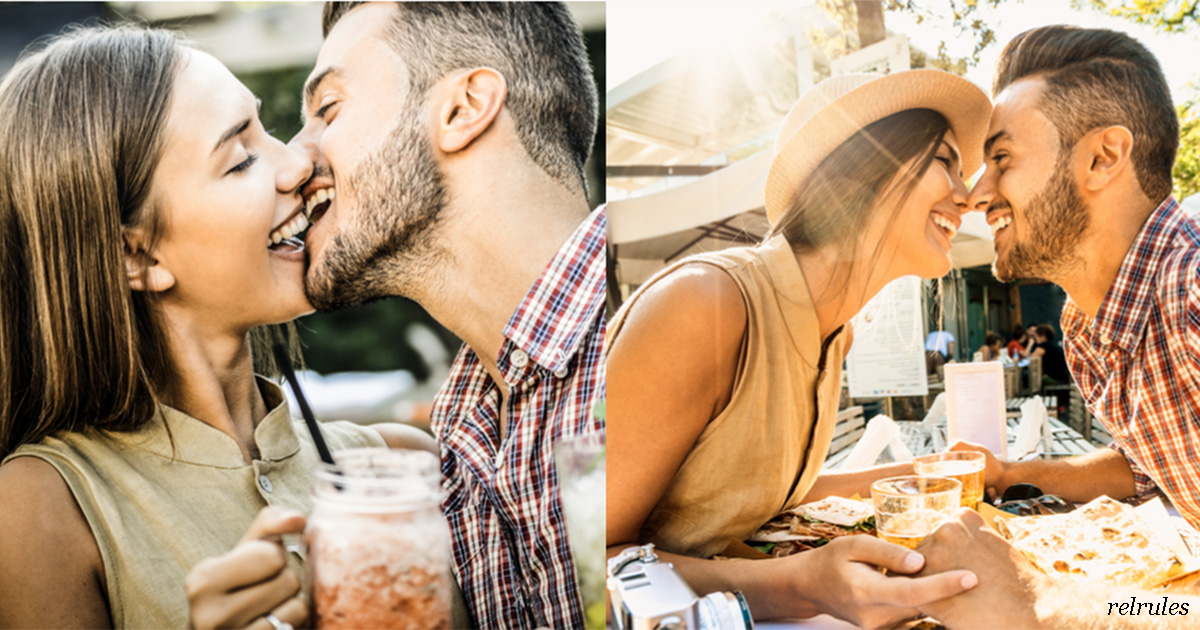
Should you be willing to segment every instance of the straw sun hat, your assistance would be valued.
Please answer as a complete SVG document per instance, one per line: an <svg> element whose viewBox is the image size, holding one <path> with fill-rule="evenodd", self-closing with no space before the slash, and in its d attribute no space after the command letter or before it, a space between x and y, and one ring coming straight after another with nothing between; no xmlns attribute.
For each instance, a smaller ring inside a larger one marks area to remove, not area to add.
<svg viewBox="0 0 1200 630"><path fill-rule="evenodd" d="M982 165L982 152L992 105L983 91L965 79L941 70L919 69L887 75L869 74L852 74L836 76L821 82L803 95L785 117L776 140L776 154L767 176L765 206L769 220L773 226L783 217L799 187L818 165L841 144L867 125L901 111L920 108L935 110L945 116L956 138L962 159L963 173L970 176Z"/></svg>

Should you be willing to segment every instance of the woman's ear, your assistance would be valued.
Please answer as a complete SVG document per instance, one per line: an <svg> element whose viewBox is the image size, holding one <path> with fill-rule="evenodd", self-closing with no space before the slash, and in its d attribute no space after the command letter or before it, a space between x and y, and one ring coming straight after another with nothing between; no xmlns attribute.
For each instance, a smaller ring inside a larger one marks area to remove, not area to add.
<svg viewBox="0 0 1200 630"><path fill-rule="evenodd" d="M123 228L123 234L125 243L124 262L128 280L132 289L136 291L153 292L162 292L171 288L175 282L173 274L147 251L148 237L146 231L139 228Z"/></svg>
<svg viewBox="0 0 1200 630"><path fill-rule="evenodd" d="M465 149L491 125L503 107L507 94L507 85L504 76L494 69L484 67L466 71L452 78L446 88L441 106L438 110L437 129L437 144L444 153L453 153Z"/></svg>

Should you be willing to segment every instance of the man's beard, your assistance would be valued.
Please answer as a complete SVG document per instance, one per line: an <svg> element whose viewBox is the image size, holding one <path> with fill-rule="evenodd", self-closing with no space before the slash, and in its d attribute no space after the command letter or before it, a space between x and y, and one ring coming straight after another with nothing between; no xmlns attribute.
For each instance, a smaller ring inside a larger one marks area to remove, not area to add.
<svg viewBox="0 0 1200 630"><path fill-rule="evenodd" d="M1053 280L1061 277L1064 271L1077 268L1080 258L1076 249L1089 225L1089 217L1075 182L1071 178L1068 155L1060 156L1051 179L1035 197L1024 208L1020 241L1014 238L1007 254L1002 256L998 253L993 265L993 276L1004 282L1025 278Z"/></svg>
<svg viewBox="0 0 1200 630"><path fill-rule="evenodd" d="M321 264L310 269L306 279L306 291L311 304L320 311L327 312L394 295L412 296L413 290L427 279L427 271L433 267L441 251L435 244L435 236L447 198L443 177L433 156L429 139L421 123L417 107L410 107L400 116L400 121L376 152L365 159L352 171L339 178L339 200L343 198L341 189L353 190L357 212L347 226L335 233L325 247L325 254Z"/></svg>

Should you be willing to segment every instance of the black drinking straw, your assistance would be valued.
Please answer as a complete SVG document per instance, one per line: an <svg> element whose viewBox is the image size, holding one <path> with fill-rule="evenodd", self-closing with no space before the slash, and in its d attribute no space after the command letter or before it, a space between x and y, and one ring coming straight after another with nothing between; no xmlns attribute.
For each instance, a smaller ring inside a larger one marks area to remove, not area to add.
<svg viewBox="0 0 1200 630"><path fill-rule="evenodd" d="M281 333L276 329L273 350L277 365L290 385L297 401L304 419L318 451L321 460L325 463L331 465L335 464L334 460L324 439L317 421L301 389L293 369L291 360L282 341Z"/></svg>

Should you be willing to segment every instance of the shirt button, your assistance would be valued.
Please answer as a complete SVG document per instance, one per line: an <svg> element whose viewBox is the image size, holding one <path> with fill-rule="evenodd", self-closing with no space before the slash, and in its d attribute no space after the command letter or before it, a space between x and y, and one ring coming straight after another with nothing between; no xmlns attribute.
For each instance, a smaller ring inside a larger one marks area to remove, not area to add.
<svg viewBox="0 0 1200 630"><path fill-rule="evenodd" d="M258 478L259 485L265 492L270 493L272 492L272 485L270 481L266 475L260 475Z"/></svg>
<svg viewBox="0 0 1200 630"><path fill-rule="evenodd" d="M510 356L510 361L513 366L517 368L524 368L528 363L529 357L525 352L519 349L515 349Z"/></svg>
<svg viewBox="0 0 1200 630"><path fill-rule="evenodd" d="M554 376L560 379L568 377L569 372L568 368L565 366L563 366L553 372Z"/></svg>

